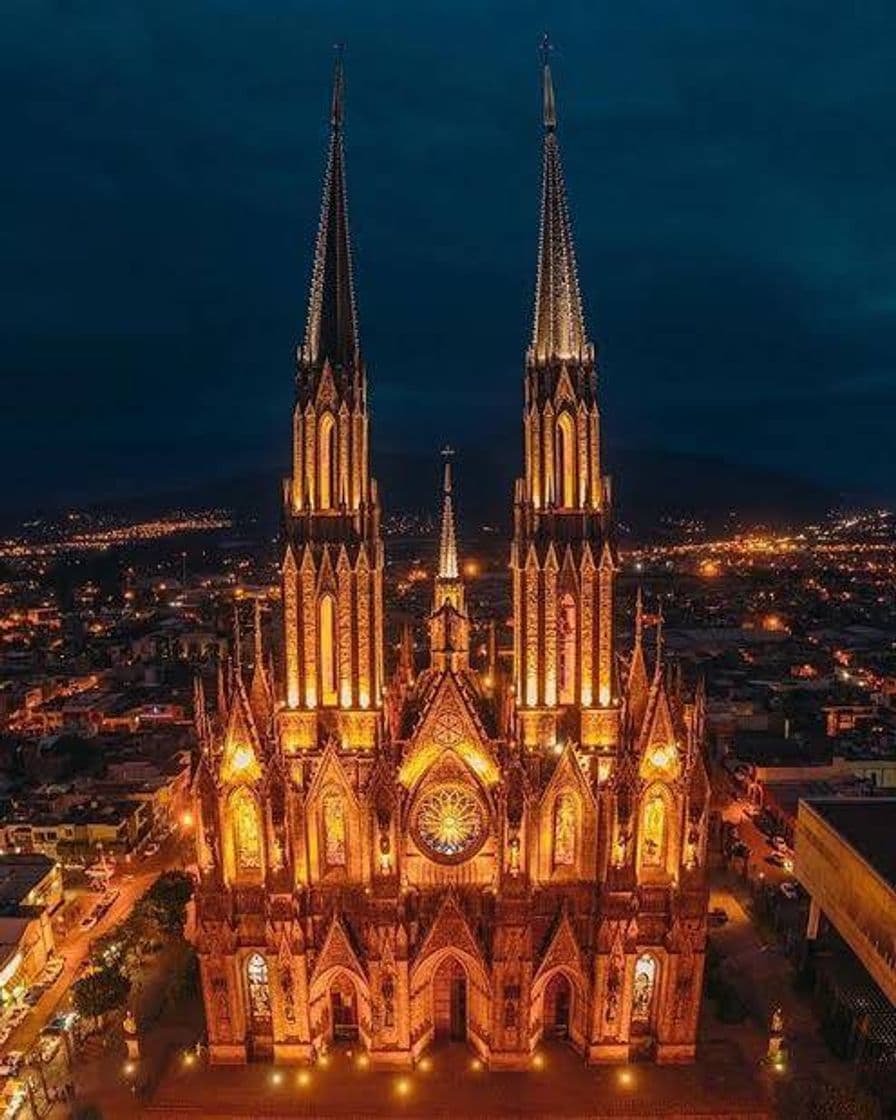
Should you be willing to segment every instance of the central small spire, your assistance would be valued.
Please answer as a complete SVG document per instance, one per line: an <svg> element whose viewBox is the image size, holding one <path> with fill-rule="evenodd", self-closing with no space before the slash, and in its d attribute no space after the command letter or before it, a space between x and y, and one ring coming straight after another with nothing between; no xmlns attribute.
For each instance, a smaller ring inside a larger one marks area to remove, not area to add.
<svg viewBox="0 0 896 1120"><path fill-rule="evenodd" d="M458 563L452 492L451 461L455 451L447 445L442 451L444 463L442 514L440 538L439 566L438 579L456 580L458 576Z"/></svg>

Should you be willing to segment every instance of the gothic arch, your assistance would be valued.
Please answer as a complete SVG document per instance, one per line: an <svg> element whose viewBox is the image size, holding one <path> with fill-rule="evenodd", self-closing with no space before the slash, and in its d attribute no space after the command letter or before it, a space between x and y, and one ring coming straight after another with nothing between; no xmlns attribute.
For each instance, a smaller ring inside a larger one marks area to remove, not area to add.
<svg viewBox="0 0 896 1120"><path fill-rule="evenodd" d="M240 884L258 884L264 881L265 864L264 816L258 799L252 789L245 785L239 785L231 792L225 804L224 851L225 876L228 882Z"/></svg>
<svg viewBox="0 0 896 1120"><path fill-rule="evenodd" d="M644 790L638 812L638 833L637 866L639 879L663 879L676 875L678 866L678 836L679 824L676 799L669 786L658 781L650 784Z"/></svg>
<svg viewBox="0 0 896 1120"><path fill-rule="evenodd" d="M415 1050L417 1055L427 1047L434 1037L435 1023L433 1002L435 977L449 960L455 961L463 971L467 982L466 1002L467 1022L467 1040L478 1052L487 1057L492 992L488 973L482 960L457 944L433 950L415 963L410 974L411 1021L412 1033L427 1023L428 1029L420 1038Z"/></svg>
<svg viewBox="0 0 896 1120"><path fill-rule="evenodd" d="M546 1006L545 1001L551 984L559 977L564 978L569 985L572 999L568 1018L569 1041L578 1048L584 1047L586 1039L589 1003L589 991L587 981L580 970L570 965L555 965L537 974L532 985L530 1001L530 1037L537 1041L550 1025L546 1021Z"/></svg>
<svg viewBox="0 0 896 1120"><path fill-rule="evenodd" d="M355 995L359 1036L364 1046L369 1046L371 1023L371 1006L369 985L366 977L362 976L352 967L340 964L334 964L319 971L314 971L309 988L309 1007L312 1037L317 1041L323 1040L328 1044L332 1041L334 1032L332 1009L332 992L336 985L351 985Z"/></svg>
<svg viewBox="0 0 896 1120"><path fill-rule="evenodd" d="M331 411L326 411L321 416L318 427L318 482L319 508L323 510L333 509L337 506L338 452L338 434L336 420Z"/></svg>
<svg viewBox="0 0 896 1120"><path fill-rule="evenodd" d="M573 509L578 506L578 488L576 424L573 415L567 411L562 411L557 418L555 444L557 472L557 483L556 487L557 503L562 508Z"/></svg>
<svg viewBox="0 0 896 1120"><path fill-rule="evenodd" d="M318 656L320 679L320 693L321 703L325 706L336 706L339 698L339 653L337 604L335 595L328 591L322 594L318 602Z"/></svg>

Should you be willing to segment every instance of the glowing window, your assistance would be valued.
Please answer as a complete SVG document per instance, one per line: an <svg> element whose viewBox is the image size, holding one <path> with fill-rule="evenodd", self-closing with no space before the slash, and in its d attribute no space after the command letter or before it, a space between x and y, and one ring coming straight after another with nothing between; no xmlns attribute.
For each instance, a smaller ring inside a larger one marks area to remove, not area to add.
<svg viewBox="0 0 896 1120"><path fill-rule="evenodd" d="M632 1020L643 1022L649 1020L651 1012L656 982L657 966L656 960L652 955L645 954L636 959L632 1001Z"/></svg>
<svg viewBox="0 0 896 1120"><path fill-rule="evenodd" d="M247 963L247 976L250 1012L253 1020L257 1022L269 1021L271 1016L270 994L267 963L261 954L256 953L250 956Z"/></svg>
<svg viewBox="0 0 896 1120"><path fill-rule="evenodd" d="M644 805L643 818L642 862L645 867L664 867L667 832L666 809L665 799L658 790L649 795Z"/></svg>
<svg viewBox="0 0 896 1120"><path fill-rule="evenodd" d="M318 624L321 689L321 700L324 705L331 706L336 705L338 701L337 685L338 679L338 650L336 620L336 605L333 595L326 594L320 599Z"/></svg>
<svg viewBox="0 0 896 1120"><path fill-rule="evenodd" d="M336 483L337 461L337 432L335 420L331 413L326 413L321 417L318 433L319 460L318 465L318 484L321 509L331 509L336 503L337 490Z"/></svg>
<svg viewBox="0 0 896 1120"><path fill-rule="evenodd" d="M326 868L346 867L346 827L344 805L341 795L336 792L325 796L323 800L324 854Z"/></svg>
<svg viewBox="0 0 896 1120"><path fill-rule="evenodd" d="M231 804L231 813L234 841L234 850L237 877L257 877L262 868L262 839L260 815L257 803L251 792L243 786L234 794Z"/></svg>
<svg viewBox="0 0 896 1120"><path fill-rule="evenodd" d="M487 816L481 801L472 788L458 784L444 784L433 788L422 796L413 815L412 828L416 840L431 858L441 862L457 862L470 858L483 844L487 835Z"/></svg>
<svg viewBox="0 0 896 1120"><path fill-rule="evenodd" d="M575 862L576 844L576 809L574 797L569 793L563 793L556 799L554 811L553 844L553 862L555 867L566 867L573 866Z"/></svg>
<svg viewBox="0 0 896 1120"><path fill-rule="evenodd" d="M558 417L556 428L556 449L558 482L557 489L560 506L567 508L574 508L578 505L576 490L577 473L575 460L576 456L576 445L575 424L572 416L565 411Z"/></svg>
<svg viewBox="0 0 896 1120"><path fill-rule="evenodd" d="M558 657L559 699L561 704L570 704L575 702L576 633L576 608L573 596L566 592L561 598L558 622Z"/></svg>

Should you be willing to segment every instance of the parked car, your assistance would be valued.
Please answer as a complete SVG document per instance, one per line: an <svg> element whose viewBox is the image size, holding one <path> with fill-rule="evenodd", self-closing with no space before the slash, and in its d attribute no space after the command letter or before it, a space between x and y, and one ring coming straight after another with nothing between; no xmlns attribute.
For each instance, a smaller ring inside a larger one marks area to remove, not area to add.
<svg viewBox="0 0 896 1120"><path fill-rule="evenodd" d="M793 881L788 880L781 883L779 887L780 893L789 900L796 900L799 896L799 889L797 884Z"/></svg>
<svg viewBox="0 0 896 1120"><path fill-rule="evenodd" d="M785 866L785 859L779 852L773 852L773 853L765 857L765 863L782 868Z"/></svg>
<svg viewBox="0 0 896 1120"><path fill-rule="evenodd" d="M775 850L782 853L786 853L789 849L787 842L781 835L776 835L770 838L771 845L775 848Z"/></svg>
<svg viewBox="0 0 896 1120"><path fill-rule="evenodd" d="M35 985L28 990L24 997L24 1002L30 1007L34 1007L39 1001L43 994L45 989L39 985Z"/></svg>
<svg viewBox="0 0 896 1120"><path fill-rule="evenodd" d="M725 925L729 919L728 912L722 907L714 907L708 914L710 924L717 927Z"/></svg>
<svg viewBox="0 0 896 1120"><path fill-rule="evenodd" d="M30 1008L26 1006L18 1006L10 1013L8 1021L15 1030L28 1016L30 1012Z"/></svg>

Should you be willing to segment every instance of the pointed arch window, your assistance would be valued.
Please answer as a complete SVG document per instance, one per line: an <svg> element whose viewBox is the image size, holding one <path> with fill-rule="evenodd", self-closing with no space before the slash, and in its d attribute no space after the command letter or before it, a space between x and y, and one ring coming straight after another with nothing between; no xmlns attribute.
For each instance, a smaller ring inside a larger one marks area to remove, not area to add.
<svg viewBox="0 0 896 1120"><path fill-rule="evenodd" d="M558 668L559 700L561 704L571 704L575 702L576 649L577 642L576 623L576 604L572 595L566 592L560 601L558 624Z"/></svg>
<svg viewBox="0 0 896 1120"><path fill-rule="evenodd" d="M320 420L318 431L318 483L320 508L324 510L334 508L337 500L337 428L334 416L329 412L325 412Z"/></svg>
<svg viewBox="0 0 896 1120"><path fill-rule="evenodd" d="M254 953L247 959L246 972L250 1013L253 1024L257 1027L270 1024L271 1008L268 967L265 958L259 953Z"/></svg>
<svg viewBox="0 0 896 1120"><path fill-rule="evenodd" d="M321 703L326 706L335 706L338 701L338 649L336 603L334 596L328 593L322 596L319 603L318 631L320 676L321 682Z"/></svg>
<svg viewBox="0 0 896 1120"><path fill-rule="evenodd" d="M561 507L570 509L578 507L577 493L576 440L575 423L571 413L563 412L558 418L556 425L557 495Z"/></svg>
<svg viewBox="0 0 896 1120"><path fill-rule="evenodd" d="M632 1000L632 1019L635 1022L645 1023L650 1021L656 985L658 967L656 959L651 954L642 954L637 960L635 966Z"/></svg>
<svg viewBox="0 0 896 1120"><path fill-rule="evenodd" d="M258 879L261 875L263 867L263 847L261 818L258 804L250 789L241 786L233 795L230 810L233 841L234 867L238 879Z"/></svg>
<svg viewBox="0 0 896 1120"><path fill-rule="evenodd" d="M326 794L323 800L323 842L324 861L326 869L345 868L347 861L346 824L344 800L340 793L335 792Z"/></svg>
<svg viewBox="0 0 896 1120"><path fill-rule="evenodd" d="M668 824L666 799L658 788L648 793L644 804L642 820L642 865L646 868L664 869L666 864L666 855L668 840Z"/></svg>
<svg viewBox="0 0 896 1120"><path fill-rule="evenodd" d="M575 798L570 792L559 794L555 802L553 824L553 864L555 869L575 866L576 853L577 815Z"/></svg>

